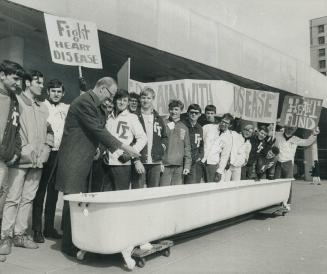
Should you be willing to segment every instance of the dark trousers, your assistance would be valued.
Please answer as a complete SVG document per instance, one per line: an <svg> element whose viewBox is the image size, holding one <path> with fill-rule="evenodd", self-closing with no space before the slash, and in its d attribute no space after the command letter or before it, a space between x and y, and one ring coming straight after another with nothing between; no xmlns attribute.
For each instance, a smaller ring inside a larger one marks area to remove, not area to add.
<svg viewBox="0 0 327 274"><path fill-rule="evenodd" d="M204 178L206 183L210 182L214 182L215 174L217 169L217 165L206 164L205 167L205 174Z"/></svg>
<svg viewBox="0 0 327 274"><path fill-rule="evenodd" d="M241 172L241 180L252 180L256 178L256 161L253 161L255 162L249 164L249 162L246 166L242 167Z"/></svg>
<svg viewBox="0 0 327 274"><path fill-rule="evenodd" d="M50 178L51 172L55 163L55 160L57 155L57 151L51 151L48 161L44 165L42 175L36 195L33 202L32 221L32 229L35 231L42 231L42 220L44 199L46 193L46 199L44 213L44 231L50 231L54 229L54 223L56 207L58 196L58 192L55 188L55 180Z"/></svg>
<svg viewBox="0 0 327 274"><path fill-rule="evenodd" d="M134 165L132 168L132 189L144 188L144 184L145 185L149 188L150 187L159 187L161 168L161 164L144 164L145 172L144 174L138 174L136 171Z"/></svg>
<svg viewBox="0 0 327 274"><path fill-rule="evenodd" d="M275 171L275 179L284 178L293 178L294 176L293 172L294 166L292 161L283 162L279 162L279 160L276 164ZM287 203L290 204L291 204L292 198L292 183L291 185L289 197Z"/></svg>
<svg viewBox="0 0 327 274"><path fill-rule="evenodd" d="M72 255L77 252L78 249L74 245L72 241L71 221L70 214L69 201L64 201L62 216L62 228L63 234L61 246L61 250L65 253Z"/></svg>
<svg viewBox="0 0 327 274"><path fill-rule="evenodd" d="M131 175L131 165L119 165L115 166L111 165L113 166L106 166L104 171L103 186L102 192L103 191L126 190L130 189Z"/></svg>
<svg viewBox="0 0 327 274"><path fill-rule="evenodd" d="M189 184L200 183L203 173L203 166L201 162L199 161L194 163L193 163L191 167L190 172L188 175L184 176L184 184Z"/></svg>

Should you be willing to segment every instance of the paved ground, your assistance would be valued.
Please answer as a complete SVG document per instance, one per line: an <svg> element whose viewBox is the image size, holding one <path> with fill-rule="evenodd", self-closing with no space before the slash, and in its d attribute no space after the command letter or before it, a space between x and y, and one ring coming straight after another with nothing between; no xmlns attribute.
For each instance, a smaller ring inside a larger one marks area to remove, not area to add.
<svg viewBox="0 0 327 274"><path fill-rule="evenodd" d="M327 181L323 182L323 186L314 186L302 181L297 181L294 185L294 198L291 212L286 217L265 218L267 219L251 218L219 228L215 226L210 226L211 231L196 236L178 239L171 251L171 256L167 258L162 256L155 257L148 260L144 268L135 268L133 272L138 273L154 273L158 274L171 273L255 273L327 273ZM120 255L105 255L88 254L86 258L82 263L73 258L65 257L59 250L60 242L47 241L36 250L28 250L15 247L5 263L0 263L0 274L29 274L50 273L54 274L75 273L83 274L104 273L128 273L122 266L122 259Z"/></svg>

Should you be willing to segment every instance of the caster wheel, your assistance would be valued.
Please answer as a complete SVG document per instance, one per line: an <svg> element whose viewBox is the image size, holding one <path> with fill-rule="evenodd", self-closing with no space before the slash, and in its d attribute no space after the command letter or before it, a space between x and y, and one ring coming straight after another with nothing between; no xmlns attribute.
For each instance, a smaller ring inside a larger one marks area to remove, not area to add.
<svg viewBox="0 0 327 274"><path fill-rule="evenodd" d="M165 249L162 253L165 257L169 257L170 255L170 248L166 248L168 249Z"/></svg>
<svg viewBox="0 0 327 274"><path fill-rule="evenodd" d="M86 252L87 251L79 250L76 255L77 260L81 261L84 260Z"/></svg>
<svg viewBox="0 0 327 274"><path fill-rule="evenodd" d="M286 214L286 212L284 212L283 211L282 216L285 216Z"/></svg>
<svg viewBox="0 0 327 274"><path fill-rule="evenodd" d="M141 268L143 268L144 267L146 262L144 258L140 259L137 261L137 266Z"/></svg>
<svg viewBox="0 0 327 274"><path fill-rule="evenodd" d="M0 255L0 262L5 262L6 260L6 256Z"/></svg>

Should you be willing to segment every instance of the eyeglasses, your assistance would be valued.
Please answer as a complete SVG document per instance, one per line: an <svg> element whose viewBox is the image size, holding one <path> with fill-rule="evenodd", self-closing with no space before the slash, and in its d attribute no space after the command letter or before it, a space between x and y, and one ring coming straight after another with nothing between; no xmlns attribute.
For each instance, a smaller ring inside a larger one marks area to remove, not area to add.
<svg viewBox="0 0 327 274"><path fill-rule="evenodd" d="M196 111L189 111L189 114L192 115L197 115L201 113L197 111Z"/></svg>

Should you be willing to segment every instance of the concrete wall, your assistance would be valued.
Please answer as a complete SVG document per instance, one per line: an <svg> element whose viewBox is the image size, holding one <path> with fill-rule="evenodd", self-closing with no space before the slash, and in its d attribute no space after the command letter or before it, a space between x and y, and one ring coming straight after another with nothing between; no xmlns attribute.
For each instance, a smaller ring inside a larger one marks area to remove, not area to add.
<svg viewBox="0 0 327 274"><path fill-rule="evenodd" d="M272 48L212 20L199 15L194 12L179 6L170 1L160 0L155 1L141 0L94 0L59 0L55 1L21 0L11 0L15 2L39 10L60 16L72 17L95 22L100 30L177 55L265 84L290 92L305 96L311 96L325 99L325 93L327 85L327 78L307 65Z"/></svg>

